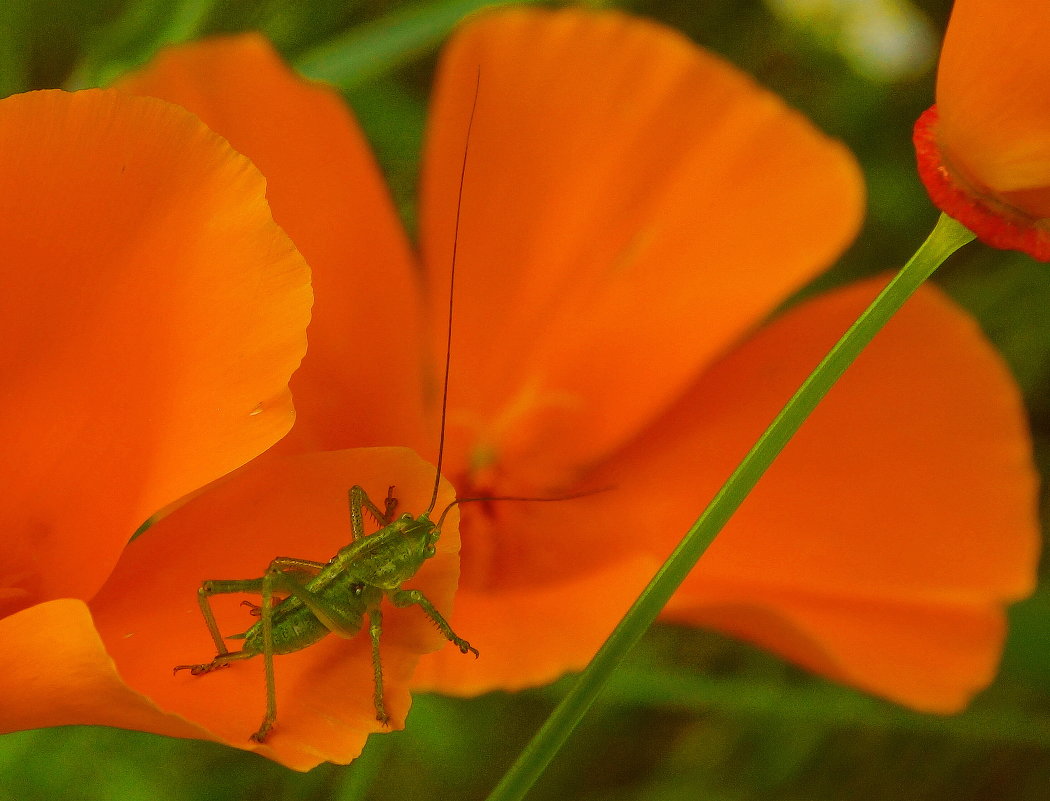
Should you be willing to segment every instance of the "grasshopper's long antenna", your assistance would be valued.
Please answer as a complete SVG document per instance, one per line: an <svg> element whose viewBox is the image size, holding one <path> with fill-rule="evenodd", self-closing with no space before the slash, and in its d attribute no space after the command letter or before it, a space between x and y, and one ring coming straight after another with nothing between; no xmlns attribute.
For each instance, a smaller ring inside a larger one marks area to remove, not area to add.
<svg viewBox="0 0 1050 801"><path fill-rule="evenodd" d="M484 496L464 498L459 498L451 502L443 511L436 525L440 529L447 514L454 506L485 501L491 501L502 502L506 501L525 502L554 502L567 501L601 493L615 488L611 486L581 491L565 495L546 497L524 496Z"/></svg>
<svg viewBox="0 0 1050 801"><path fill-rule="evenodd" d="M480 88L480 65L477 72L475 90L466 133L457 200L450 274L446 354L442 398L438 456L437 456L435 481L431 501L425 514L429 515L436 505L440 484L444 448L450 365L453 324L453 307L455 272L461 212L470 139Z"/></svg>

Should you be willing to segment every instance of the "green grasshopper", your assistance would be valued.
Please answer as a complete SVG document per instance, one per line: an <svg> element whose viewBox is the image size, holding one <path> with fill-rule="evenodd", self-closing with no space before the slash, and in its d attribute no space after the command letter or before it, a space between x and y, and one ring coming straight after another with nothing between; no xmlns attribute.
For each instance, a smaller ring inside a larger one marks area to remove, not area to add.
<svg viewBox="0 0 1050 801"><path fill-rule="evenodd" d="M368 618L372 650L376 719L386 726L390 719L385 706L380 645L382 629L381 602L385 596L396 607L419 606L446 638L464 654L479 652L454 632L445 619L420 591L400 589L436 551L435 547L447 512L458 503L501 498L458 499L447 506L435 524L430 518L437 501L443 455L452 331L452 304L459 223L470 136L478 94L476 89L466 132L453 241L447 343L439 443L434 489L428 509L416 518L407 513L394 518L397 502L391 486L381 510L357 484L349 490L351 542L326 563L287 557L274 558L261 578L241 580L206 580L198 589L198 603L218 653L209 663L178 665L173 671L189 670L192 675L201 675L259 655L263 655L266 687L266 712L259 728L250 738L262 744L273 730L276 719L276 694L273 655L305 649L332 633L348 638L355 636ZM230 652L218 627L209 599L216 594L257 593L262 597L259 605L244 602L260 620L242 633L229 638L243 640L241 650ZM383 528L365 537L363 515L367 511Z"/></svg>
<svg viewBox="0 0 1050 801"><path fill-rule="evenodd" d="M381 601L385 595L396 607L419 606L446 638L465 653L479 654L466 640L457 636L442 615L420 591L401 589L401 584L417 572L425 560L433 556L445 514L458 502L448 505L436 523L429 519L433 506L417 518L405 513L394 519L397 502L391 486L381 511L359 485L349 489L352 542L326 563L285 557L273 558L263 577L245 580L208 580L197 591L201 611L218 653L209 663L175 666L175 672L185 669L198 676L262 654L264 661L267 705L263 722L250 739L262 744L273 729L276 718L276 695L273 656L305 649L331 633L348 638L355 636L368 617L372 649L376 719L385 725L390 722L384 701L382 668L379 645L382 628ZM261 605L246 603L260 620L243 633L229 638L244 640L241 650L228 652L208 599L215 594L260 593ZM383 527L372 535L364 536L363 512L368 511ZM274 605L274 595L286 596Z"/></svg>

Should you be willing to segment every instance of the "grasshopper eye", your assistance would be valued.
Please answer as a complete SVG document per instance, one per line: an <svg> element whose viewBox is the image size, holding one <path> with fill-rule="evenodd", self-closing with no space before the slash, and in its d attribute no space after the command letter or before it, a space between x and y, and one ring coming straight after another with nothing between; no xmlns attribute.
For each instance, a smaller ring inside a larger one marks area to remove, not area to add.
<svg viewBox="0 0 1050 801"><path fill-rule="evenodd" d="M436 553L436 548L432 545L427 545L423 551L425 558L429 558L433 557Z"/></svg>

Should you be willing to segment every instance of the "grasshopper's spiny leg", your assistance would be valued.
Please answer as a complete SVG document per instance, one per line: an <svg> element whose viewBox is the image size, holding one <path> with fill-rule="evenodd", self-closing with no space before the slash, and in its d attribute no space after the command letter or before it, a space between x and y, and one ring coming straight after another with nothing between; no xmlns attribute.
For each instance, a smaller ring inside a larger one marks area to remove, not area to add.
<svg viewBox="0 0 1050 801"><path fill-rule="evenodd" d="M389 487L387 497L384 503L385 509L381 510L373 503L363 488L358 485L353 485L348 492L348 497L351 520L351 527L352 541L356 542L364 536L363 511L367 511L382 526L389 525L392 521L392 514L397 504L397 499L392 496L393 487Z"/></svg>
<svg viewBox="0 0 1050 801"><path fill-rule="evenodd" d="M276 715L276 699L275 676L273 664L273 593L277 591L299 599L329 631L346 638L356 635L360 627L359 622L354 624L320 595L310 590L300 580L298 574L302 574L302 560L279 557L273 560L262 581L261 624L267 699L266 713L258 731L251 736L252 741L263 743L275 725Z"/></svg>
<svg viewBox="0 0 1050 801"><path fill-rule="evenodd" d="M192 675L197 676L222 668L227 667L234 662L254 657L257 653L240 650L233 652L226 652L219 654L209 663L197 664L178 665L174 667L173 672L176 673L181 670L189 670Z"/></svg>
<svg viewBox="0 0 1050 801"><path fill-rule="evenodd" d="M198 589L198 603L207 627L216 647L217 657L229 653L222 637L210 605L209 597L218 594L228 594L242 592L258 593L262 585L262 579L251 579L247 580L205 580Z"/></svg>
<svg viewBox="0 0 1050 801"><path fill-rule="evenodd" d="M380 652L380 639L382 631L382 613L380 609L375 608L368 611L370 623L369 632L371 640L372 658L374 674L374 704L376 712L376 719L384 725L388 725L390 719L385 707L382 668Z"/></svg>
<svg viewBox="0 0 1050 801"><path fill-rule="evenodd" d="M344 613L321 595L311 590L297 578L296 571L282 573L278 568L275 578L274 589L297 599L314 614L320 623L332 633L344 638L352 638L360 631L360 622L355 623L346 617ZM281 560L274 560L276 564Z"/></svg>
<svg viewBox="0 0 1050 801"><path fill-rule="evenodd" d="M300 559L291 557L276 557L271 561L270 568L277 568L281 573L296 572L304 573L312 577L317 575L326 567L325 563L309 560Z"/></svg>
<svg viewBox="0 0 1050 801"><path fill-rule="evenodd" d="M273 728L276 718L276 695L273 658L273 640L272 627L273 609L272 605L273 585L282 576L281 562L295 560L282 560L280 557L272 561L262 581L261 592L261 624L263 643L263 654L266 691L266 712L259 728L249 739L262 744Z"/></svg>
<svg viewBox="0 0 1050 801"><path fill-rule="evenodd" d="M276 557L271 562L261 582L261 599L260 610L266 695L266 712L260 727L251 737L253 741L263 743L274 727L276 716L276 699L275 674L273 660L273 594L275 589L292 591L300 585L293 576L299 574L315 575L323 569L325 565L317 562L289 557Z"/></svg>
<svg viewBox="0 0 1050 801"><path fill-rule="evenodd" d="M347 620L321 596L310 590L300 580L298 576L314 567L319 570L323 565L286 557L276 557L271 563L261 583L261 623L267 702L265 715L258 731L251 735L251 739L260 743L264 742L274 727L276 718L276 699L273 634L273 596L275 591L297 598L312 612L325 627L339 636L350 637L356 634L359 629L351 626Z"/></svg>
<svg viewBox="0 0 1050 801"><path fill-rule="evenodd" d="M406 607L412 605L418 605L433 622L445 637L457 647L464 654L471 652L478 658L479 654L478 650L471 646L469 642L457 636L448 623L427 598L419 590L397 590L390 593L389 597L396 607Z"/></svg>
<svg viewBox="0 0 1050 801"><path fill-rule="evenodd" d="M276 557L271 563L270 567L278 567L282 573L304 573L312 578L321 572L326 565L319 562L288 557ZM245 599L240 605L248 607L250 614L255 617L261 617L261 606Z"/></svg>

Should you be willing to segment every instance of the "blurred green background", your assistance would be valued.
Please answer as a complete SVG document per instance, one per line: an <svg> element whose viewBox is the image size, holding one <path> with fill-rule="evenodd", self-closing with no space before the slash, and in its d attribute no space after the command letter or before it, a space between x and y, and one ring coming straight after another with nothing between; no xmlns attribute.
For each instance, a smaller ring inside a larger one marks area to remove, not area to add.
<svg viewBox="0 0 1050 801"><path fill-rule="evenodd" d="M697 799L701 801L923 799L1042 801L1050 798L1050 583L1044 561L1040 592L1012 610L1010 635L999 679L962 715L948 718L921 716L812 677L752 648L706 632L661 626L649 633L532 794L530 799ZM410 226L417 160L436 50L457 18L486 4L477 0L439 0L410 4L369 0L0 0L0 95L32 88L98 85L145 59L161 44L215 32L260 29L305 73L337 83L364 123ZM809 291L901 265L929 231L937 215L915 177L910 139L912 121L932 102L935 53L951 6L949 0L665 0L603 3L663 21L724 56L808 114L821 128L849 143L864 167L870 194L866 229L849 253ZM565 680L548 688L465 700L417 696L406 730L371 738L363 756L348 767L326 765L302 775L232 748L83 726L0 736L0 799L400 799L483 799L563 693ZM937 281L974 314L1012 367L1025 395L1044 475L1050 462L1050 267L974 244L939 271Z"/></svg>

